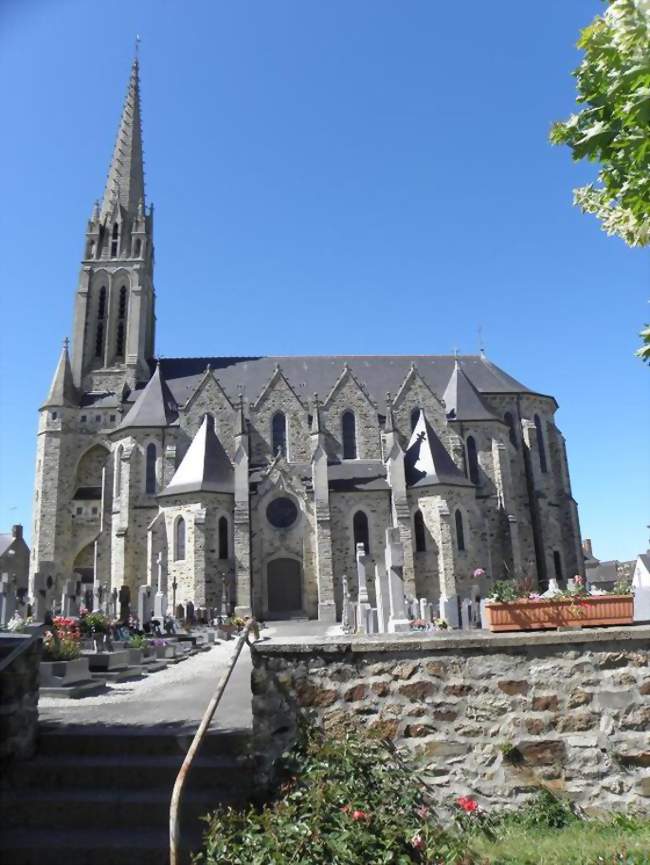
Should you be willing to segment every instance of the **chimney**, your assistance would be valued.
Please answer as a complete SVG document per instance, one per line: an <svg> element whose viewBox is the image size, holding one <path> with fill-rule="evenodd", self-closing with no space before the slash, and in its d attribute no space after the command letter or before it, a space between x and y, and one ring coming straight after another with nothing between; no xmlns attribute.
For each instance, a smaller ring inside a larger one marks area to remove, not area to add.
<svg viewBox="0 0 650 865"><path fill-rule="evenodd" d="M12 537L15 539L23 539L23 527L20 523L12 526Z"/></svg>
<svg viewBox="0 0 650 865"><path fill-rule="evenodd" d="M587 538L588 539L584 539L582 546L583 546L583 550L584 554L588 556L593 558L592 543L591 539Z"/></svg>

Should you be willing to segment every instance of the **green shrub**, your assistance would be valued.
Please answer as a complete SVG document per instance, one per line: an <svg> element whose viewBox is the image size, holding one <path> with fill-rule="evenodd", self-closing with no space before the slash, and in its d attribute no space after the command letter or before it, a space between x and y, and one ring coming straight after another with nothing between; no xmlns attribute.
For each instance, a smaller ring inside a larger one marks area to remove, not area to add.
<svg viewBox="0 0 650 865"><path fill-rule="evenodd" d="M410 768L378 741L366 738L357 732L336 739L304 730L295 749L283 757L282 782L276 799L257 807L251 805L243 809L223 808L204 818L208 824L202 851L193 860L202 865L361 865L409 865L471 865L465 839L454 837L440 828L422 786Z"/></svg>

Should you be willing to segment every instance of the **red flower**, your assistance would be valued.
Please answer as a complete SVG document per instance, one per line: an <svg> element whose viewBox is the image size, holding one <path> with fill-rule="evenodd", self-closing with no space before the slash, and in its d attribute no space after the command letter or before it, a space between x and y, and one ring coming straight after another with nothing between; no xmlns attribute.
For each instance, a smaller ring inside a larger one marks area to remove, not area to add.
<svg viewBox="0 0 650 865"><path fill-rule="evenodd" d="M358 809L353 811L351 815L352 819L358 822L361 821L365 821L369 820L369 815L365 811Z"/></svg>
<svg viewBox="0 0 650 865"><path fill-rule="evenodd" d="M474 812L479 808L478 804L475 800L470 797L462 796L456 800L457 805L463 809L466 813L470 813Z"/></svg>
<svg viewBox="0 0 650 865"><path fill-rule="evenodd" d="M425 845L424 838L418 833L413 836L410 841L412 847L417 850L422 850Z"/></svg>

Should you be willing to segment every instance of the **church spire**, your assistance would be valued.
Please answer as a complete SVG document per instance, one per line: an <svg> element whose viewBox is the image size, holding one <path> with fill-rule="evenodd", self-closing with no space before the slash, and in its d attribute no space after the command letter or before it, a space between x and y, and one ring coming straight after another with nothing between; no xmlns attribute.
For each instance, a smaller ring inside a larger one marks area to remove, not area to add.
<svg viewBox="0 0 650 865"><path fill-rule="evenodd" d="M120 205L132 216L144 211L144 200L145 196L140 103L139 64L137 54L132 65L127 94L123 108L100 211L101 221L105 220L113 215L116 205Z"/></svg>
<svg viewBox="0 0 650 865"><path fill-rule="evenodd" d="M45 402L41 408L73 406L78 404L78 395L73 382L73 378L68 353L68 339L65 338L55 373Z"/></svg>

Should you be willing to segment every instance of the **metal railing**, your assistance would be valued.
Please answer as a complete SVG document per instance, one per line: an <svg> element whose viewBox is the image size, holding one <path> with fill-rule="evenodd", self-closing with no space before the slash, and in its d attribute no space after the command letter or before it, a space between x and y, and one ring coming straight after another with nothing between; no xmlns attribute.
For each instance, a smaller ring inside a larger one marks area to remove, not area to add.
<svg viewBox="0 0 650 865"><path fill-rule="evenodd" d="M219 681L214 694L209 703L177 776L171 798L169 819L170 865L180 865L178 850L180 838L180 806L185 782L193 760L202 742L229 680L244 644L250 645L250 634L252 633L255 639L259 639L259 628L255 619L251 619L239 635L226 668Z"/></svg>

